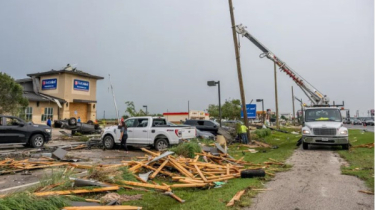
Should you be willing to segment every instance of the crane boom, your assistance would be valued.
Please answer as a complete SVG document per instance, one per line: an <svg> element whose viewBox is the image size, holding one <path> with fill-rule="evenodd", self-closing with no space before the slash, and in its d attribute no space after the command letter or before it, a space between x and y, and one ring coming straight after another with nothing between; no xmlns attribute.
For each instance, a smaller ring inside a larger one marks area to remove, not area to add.
<svg viewBox="0 0 375 210"><path fill-rule="evenodd" d="M280 70L287 74L302 90L314 105L324 105L329 103L329 101L328 97L327 97L321 93L313 86L309 83L301 76L291 68L279 58L269 50L247 31L244 26L243 27L242 24L236 26L236 32L247 38L263 52L260 56L260 58L266 57L274 62L279 66Z"/></svg>

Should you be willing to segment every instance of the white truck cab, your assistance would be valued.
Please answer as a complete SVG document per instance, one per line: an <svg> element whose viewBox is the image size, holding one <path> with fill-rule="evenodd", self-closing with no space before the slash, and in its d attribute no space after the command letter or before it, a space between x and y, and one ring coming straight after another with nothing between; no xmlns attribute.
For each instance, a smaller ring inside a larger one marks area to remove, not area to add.
<svg viewBox="0 0 375 210"><path fill-rule="evenodd" d="M303 111L303 116L302 139L303 149L307 150L309 144L324 145L341 145L343 149L348 150L349 148L348 133L348 129L343 126L343 121L339 107L319 106L314 107L305 107Z"/></svg>
<svg viewBox="0 0 375 210"><path fill-rule="evenodd" d="M163 150L172 145L176 145L183 141L181 139L190 139L196 137L196 128L191 126L175 126L167 125L167 121L163 118L159 117L132 117L125 120L125 124L127 125L127 135L128 133L127 145L148 146L152 146L159 150ZM111 126L105 128L101 136L102 141L105 148L109 149L113 148L115 144L121 144L121 132L119 126Z"/></svg>

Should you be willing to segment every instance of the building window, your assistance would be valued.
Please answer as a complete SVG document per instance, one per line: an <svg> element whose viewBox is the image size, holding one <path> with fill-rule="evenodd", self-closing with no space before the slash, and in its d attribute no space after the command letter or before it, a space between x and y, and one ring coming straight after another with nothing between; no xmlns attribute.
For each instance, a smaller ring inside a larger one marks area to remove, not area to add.
<svg viewBox="0 0 375 210"><path fill-rule="evenodd" d="M42 119L40 120L45 121L50 117L52 121L53 118L53 108L47 107L49 108L45 108L44 114L42 115Z"/></svg>
<svg viewBox="0 0 375 210"><path fill-rule="evenodd" d="M25 109L21 109L19 115L20 118L25 120L26 121L32 121L32 114L33 110L32 107L26 107Z"/></svg>

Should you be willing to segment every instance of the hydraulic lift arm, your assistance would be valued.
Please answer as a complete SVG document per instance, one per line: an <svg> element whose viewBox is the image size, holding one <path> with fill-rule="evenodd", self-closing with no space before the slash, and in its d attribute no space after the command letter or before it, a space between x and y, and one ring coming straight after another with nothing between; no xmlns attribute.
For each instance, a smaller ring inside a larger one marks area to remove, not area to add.
<svg viewBox="0 0 375 210"><path fill-rule="evenodd" d="M274 62L279 66L280 70L281 71L285 72L289 77L293 79L293 80L302 90L314 105L324 105L329 103L329 101L328 97L327 97L321 93L313 86L309 83L301 76L275 55L262 44L253 36L246 30L244 26L240 25L237 25L236 28L237 33L247 38L263 52L260 56L260 58L266 57Z"/></svg>

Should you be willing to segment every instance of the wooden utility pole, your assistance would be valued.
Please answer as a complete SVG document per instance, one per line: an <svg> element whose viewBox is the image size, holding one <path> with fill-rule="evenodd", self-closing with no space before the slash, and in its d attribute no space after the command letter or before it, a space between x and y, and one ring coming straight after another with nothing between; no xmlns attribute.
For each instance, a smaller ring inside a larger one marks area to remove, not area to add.
<svg viewBox="0 0 375 210"><path fill-rule="evenodd" d="M294 99L295 101L294 97L293 86L291 86L292 94L292 98L293 112L293 116L292 114L293 118L293 125L295 125L295 108Z"/></svg>
<svg viewBox="0 0 375 210"><path fill-rule="evenodd" d="M237 68L238 77L240 90L241 100L242 104L242 108L244 116L244 124L245 124L247 128L249 128L249 124L247 114L246 103L244 90L242 76L241 68L240 57L239 53L237 36L236 35L235 22L233 10L232 0L228 0L229 4L230 14L231 18L231 22L233 37L235 52ZM250 132L248 129L247 133L249 142L251 142L251 139Z"/></svg>
<svg viewBox="0 0 375 210"><path fill-rule="evenodd" d="M274 62L274 71L275 87L275 98L276 114L276 128L279 129L280 129L279 120L278 104L278 99L277 84L277 75L276 66L276 62Z"/></svg>

